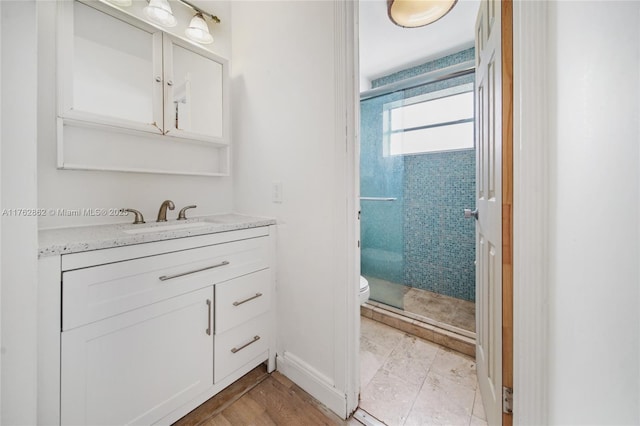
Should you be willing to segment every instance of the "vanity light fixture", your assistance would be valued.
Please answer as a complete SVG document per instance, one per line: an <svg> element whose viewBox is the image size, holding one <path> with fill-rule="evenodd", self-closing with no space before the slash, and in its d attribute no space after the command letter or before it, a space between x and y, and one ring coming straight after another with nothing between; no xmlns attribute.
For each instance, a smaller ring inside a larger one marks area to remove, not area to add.
<svg viewBox="0 0 640 426"><path fill-rule="evenodd" d="M211 44L213 41L213 37L210 32L208 25L205 18L209 18L216 23L220 23L220 19L216 16L206 12L199 8L184 0L176 0L196 11L194 15L185 31L185 35L192 41L202 44ZM147 18L152 22L165 27L173 27L177 25L177 20L174 15L168 0L147 0L148 4L143 10ZM119 6L127 6L131 5L132 0L107 0Z"/></svg>
<svg viewBox="0 0 640 426"><path fill-rule="evenodd" d="M197 12L193 18L192 18L188 27L185 31L186 36L193 41L203 44L211 44L213 41L213 36L210 34L208 26L201 12Z"/></svg>
<svg viewBox="0 0 640 426"><path fill-rule="evenodd" d="M132 0L107 0L111 3L117 6L124 7L128 7L132 5Z"/></svg>
<svg viewBox="0 0 640 426"><path fill-rule="evenodd" d="M216 16L205 12L201 9L184 0L178 0L182 3L193 9L196 13L191 20L189 25L185 31L186 36L191 40L201 44L209 44L213 42L213 38L209 30L209 28L205 18L208 18L217 23L220 23L220 19Z"/></svg>
<svg viewBox="0 0 640 426"><path fill-rule="evenodd" d="M412 28L424 26L432 23L438 20L447 14L456 4L457 0L387 0L387 9L390 20L396 25L407 28Z"/></svg>
<svg viewBox="0 0 640 426"><path fill-rule="evenodd" d="M177 25L177 20L173 14L171 7L168 0L148 0L149 4L144 8L144 12L147 18L151 21L159 25L166 27L173 27Z"/></svg>

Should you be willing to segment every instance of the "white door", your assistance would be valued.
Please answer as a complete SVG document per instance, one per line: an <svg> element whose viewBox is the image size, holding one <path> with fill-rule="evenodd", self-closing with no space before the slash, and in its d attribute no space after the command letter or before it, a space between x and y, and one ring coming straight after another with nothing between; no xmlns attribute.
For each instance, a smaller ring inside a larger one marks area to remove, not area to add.
<svg viewBox="0 0 640 426"><path fill-rule="evenodd" d="M477 325L476 350L478 381L489 425L502 424L502 213L502 131L501 18L501 2L497 0L482 0L476 24L476 148L477 152L476 179L477 215L476 238L476 319Z"/></svg>
<svg viewBox="0 0 640 426"><path fill-rule="evenodd" d="M77 328L62 333L61 382L61 423L65 425L99 425L152 424L190 400L213 386L212 287L208 287Z"/></svg>

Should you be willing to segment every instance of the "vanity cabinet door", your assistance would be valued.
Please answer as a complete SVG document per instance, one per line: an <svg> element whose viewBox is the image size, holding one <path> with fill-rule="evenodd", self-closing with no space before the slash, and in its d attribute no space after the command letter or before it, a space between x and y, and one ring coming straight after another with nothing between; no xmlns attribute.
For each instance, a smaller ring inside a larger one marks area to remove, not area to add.
<svg viewBox="0 0 640 426"><path fill-rule="evenodd" d="M61 333L61 424L84 425L152 424L213 386L213 343L212 322L213 288L208 287Z"/></svg>
<svg viewBox="0 0 640 426"><path fill-rule="evenodd" d="M165 33L163 42L165 87L164 98L164 117L165 135L214 142L223 142L226 125L224 121L224 103L226 95L223 90L226 69L225 60L202 49L195 47Z"/></svg>
<svg viewBox="0 0 640 426"><path fill-rule="evenodd" d="M60 73L59 114L62 118L145 131L161 134L163 125L162 104L163 94L162 71L162 32L146 26L135 26L107 14L81 2L60 2Z"/></svg>

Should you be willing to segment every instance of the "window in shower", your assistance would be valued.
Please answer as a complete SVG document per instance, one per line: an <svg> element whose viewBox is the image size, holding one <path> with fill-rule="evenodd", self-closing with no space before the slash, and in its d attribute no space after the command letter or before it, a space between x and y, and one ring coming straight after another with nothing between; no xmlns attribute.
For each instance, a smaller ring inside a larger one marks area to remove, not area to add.
<svg viewBox="0 0 640 426"><path fill-rule="evenodd" d="M385 155L403 155L457 150L473 148L474 134L474 100L473 83L386 103L383 107L383 138Z"/></svg>

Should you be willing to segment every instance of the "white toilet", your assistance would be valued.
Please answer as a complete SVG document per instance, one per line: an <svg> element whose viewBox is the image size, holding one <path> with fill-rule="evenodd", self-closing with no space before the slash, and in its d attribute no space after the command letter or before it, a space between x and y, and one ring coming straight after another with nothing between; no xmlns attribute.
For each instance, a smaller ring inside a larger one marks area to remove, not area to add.
<svg viewBox="0 0 640 426"><path fill-rule="evenodd" d="M359 294L360 304L363 305L369 298L370 294L370 290L369 285L367 279L362 276L360 276L360 289Z"/></svg>

